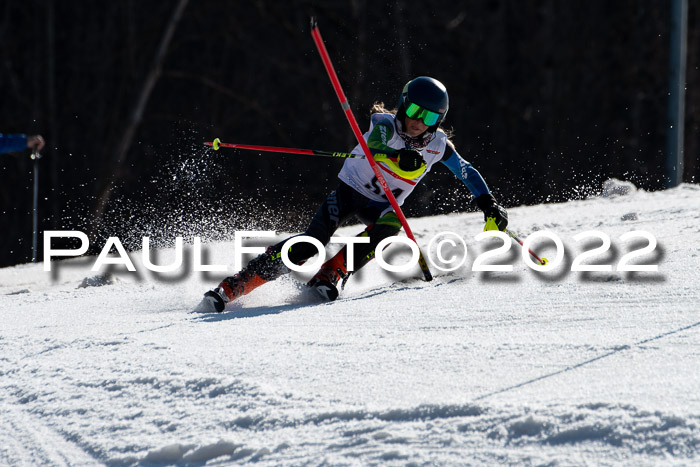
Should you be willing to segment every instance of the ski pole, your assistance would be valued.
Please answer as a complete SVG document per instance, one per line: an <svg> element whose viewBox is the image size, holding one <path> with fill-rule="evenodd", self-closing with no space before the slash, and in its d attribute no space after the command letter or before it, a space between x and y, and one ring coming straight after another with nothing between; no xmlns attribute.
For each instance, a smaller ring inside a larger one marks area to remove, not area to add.
<svg viewBox="0 0 700 467"><path fill-rule="evenodd" d="M211 142L205 142L205 146L211 146L215 151L222 147L256 151L271 152L294 154L313 155L317 156L341 158L361 158L365 156L362 154L356 154L344 152L335 152L319 150L305 149L289 148L269 146L222 143L218 137ZM379 154L374 155L379 157Z"/></svg>
<svg viewBox="0 0 700 467"><path fill-rule="evenodd" d="M323 41L315 18L311 17L311 33L314 41L323 63L342 108L357 140L362 148L367 160L371 166L376 178L404 228L406 232L407 237L415 243L418 248L419 254L419 264L426 281L432 281L432 276L427 263L402 211L381 172L377 164L374 160L344 93Z"/></svg>
<svg viewBox="0 0 700 467"><path fill-rule="evenodd" d="M38 217L39 175L39 160L41 157L40 153L34 148L30 157L33 162L33 198L32 221L33 230L32 245L32 262L36 263L38 259Z"/></svg>
<svg viewBox="0 0 700 467"><path fill-rule="evenodd" d="M528 251L532 257L536 259L539 264L545 266L548 262L549 261L545 258L541 258L537 255L530 249L528 247ZM506 228L505 232L518 243L522 246L524 246L523 241L512 231Z"/></svg>

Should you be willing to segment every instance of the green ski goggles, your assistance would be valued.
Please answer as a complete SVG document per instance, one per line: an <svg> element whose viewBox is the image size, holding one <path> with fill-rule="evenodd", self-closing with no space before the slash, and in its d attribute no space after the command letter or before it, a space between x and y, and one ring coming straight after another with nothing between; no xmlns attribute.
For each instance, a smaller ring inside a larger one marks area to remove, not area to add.
<svg viewBox="0 0 700 467"><path fill-rule="evenodd" d="M411 103L407 105L405 112L406 116L414 120L422 120L424 124L430 127L436 124L441 118L442 114L428 110L414 103Z"/></svg>

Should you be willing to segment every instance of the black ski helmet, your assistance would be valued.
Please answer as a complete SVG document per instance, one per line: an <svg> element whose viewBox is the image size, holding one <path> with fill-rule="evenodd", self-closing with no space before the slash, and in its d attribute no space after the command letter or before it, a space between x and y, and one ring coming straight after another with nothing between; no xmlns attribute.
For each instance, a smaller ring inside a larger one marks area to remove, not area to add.
<svg viewBox="0 0 700 467"><path fill-rule="evenodd" d="M414 104L431 112L438 114L436 122L429 126L429 131L434 132L444 119L449 107L449 99L446 87L439 81L431 77L421 76L409 81L404 87L399 99L397 116L402 123L410 104Z"/></svg>

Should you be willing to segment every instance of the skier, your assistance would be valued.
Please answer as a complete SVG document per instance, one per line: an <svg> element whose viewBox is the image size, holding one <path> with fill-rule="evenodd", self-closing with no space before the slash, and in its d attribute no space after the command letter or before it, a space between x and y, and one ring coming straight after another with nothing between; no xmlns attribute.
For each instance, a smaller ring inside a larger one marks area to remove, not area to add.
<svg viewBox="0 0 700 467"><path fill-rule="evenodd" d="M474 196L477 207L484 212L485 220L492 217L498 229L505 230L508 221L506 210L497 203L479 172L458 154L448 136L440 127L449 109L448 93L444 85L436 79L422 76L409 81L402 89L396 111L387 111L382 103L374 104L370 121L370 129L364 136L382 172L391 191L400 206L437 161L442 162L463 182ZM354 216L368 226L358 235L369 237L369 243L355 244L353 255L354 271L358 270L374 258L375 248L381 240L397 234L401 228L401 223L378 183L370 164L362 158L348 158L345 162L338 176L340 183L329 195L317 211L303 235L313 237L325 245L342 222ZM218 287L206 293L196 311L223 312L225 304L290 271L282 261L281 250L285 240L267 248L266 252L251 260L243 270L223 280ZM308 282L325 300L335 300L338 296L338 282L345 284L353 271L348 271L347 245L322 265L318 273ZM300 264L317 253L315 246L305 241L292 245L287 254L291 263ZM352 153L363 154L359 144Z"/></svg>

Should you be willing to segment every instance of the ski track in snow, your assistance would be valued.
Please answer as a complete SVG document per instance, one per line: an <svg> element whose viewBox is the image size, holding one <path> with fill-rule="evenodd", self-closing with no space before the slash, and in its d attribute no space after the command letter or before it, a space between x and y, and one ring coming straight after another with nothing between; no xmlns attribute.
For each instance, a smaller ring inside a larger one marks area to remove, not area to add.
<svg viewBox="0 0 700 467"><path fill-rule="evenodd" d="M220 274L171 279L115 273L109 285L81 287L95 258L62 261L53 274L34 264L0 269L0 465L222 465L248 463L263 465L458 465L487 464L582 465L697 465L700 443L700 186L687 184L673 190L510 209L511 225L523 238L540 228L556 232L567 248L567 260L559 270L541 275L525 267L517 256L508 257L513 273L479 273L469 270L482 245L472 240L483 224L479 213L408 219L423 248L436 233L450 230L466 237L470 260L455 273L439 273L432 284L419 280L420 270L391 277L373 263L351 279L338 302L317 304L303 289L303 277L287 277L266 285L219 314L190 314L203 292L218 282ZM614 265L627 250L618 237L631 230L649 230L660 242L655 252L639 260L659 263L659 273L566 272L579 246L571 237L586 230L601 230L612 238L614 250L596 259ZM209 245L209 257L232 264L231 243ZM164 249L157 259L165 264L175 253ZM341 229L339 235L355 235L358 226ZM398 250L397 263L409 256ZM134 263L140 266L140 253L133 253Z"/></svg>

